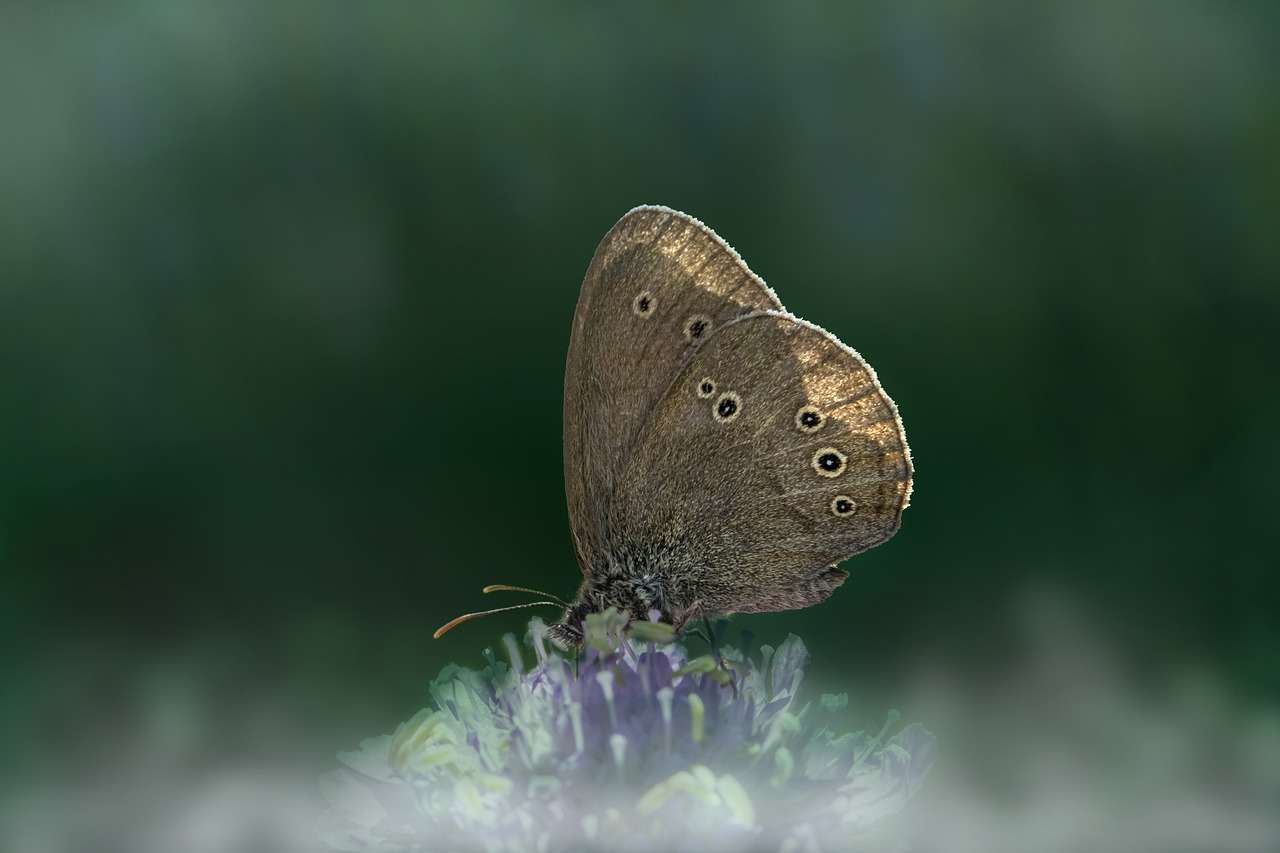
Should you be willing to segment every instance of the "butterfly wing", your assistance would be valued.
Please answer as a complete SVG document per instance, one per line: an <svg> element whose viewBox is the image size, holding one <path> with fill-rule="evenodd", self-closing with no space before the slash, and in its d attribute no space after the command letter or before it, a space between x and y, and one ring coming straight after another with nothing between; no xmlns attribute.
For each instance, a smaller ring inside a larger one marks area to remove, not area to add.
<svg viewBox="0 0 1280 853"><path fill-rule="evenodd" d="M897 530L910 493L912 469L905 436L894 405L881 388L873 371L858 355L824 330L778 310L753 313L717 328L690 356L646 423L610 494L604 534L622 564L658 568L678 623L696 613L758 612L800 608L822 601L848 574L832 564L886 540Z"/></svg>
<svg viewBox="0 0 1280 853"><path fill-rule="evenodd" d="M782 308L772 291L749 270L734 250L696 219L663 207L639 207L626 214L603 238L587 272L575 314L566 370L564 408L564 459L567 500L576 552L585 575L602 569L608 560L608 522L622 471L634 453L637 438L694 351L724 325L753 312Z"/></svg>

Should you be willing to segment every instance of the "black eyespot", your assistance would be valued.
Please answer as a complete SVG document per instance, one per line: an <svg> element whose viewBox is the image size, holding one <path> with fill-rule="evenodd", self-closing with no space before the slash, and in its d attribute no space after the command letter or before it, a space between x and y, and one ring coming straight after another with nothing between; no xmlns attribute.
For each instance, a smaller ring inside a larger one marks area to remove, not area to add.
<svg viewBox="0 0 1280 853"><path fill-rule="evenodd" d="M649 291L644 291L638 295L633 302L632 308L634 313L641 317L645 317L650 315L656 307L656 300Z"/></svg>
<svg viewBox="0 0 1280 853"><path fill-rule="evenodd" d="M692 317L685 323L684 334L687 339L691 341L701 338L709 329L711 325L710 319L702 315L697 315Z"/></svg>
<svg viewBox="0 0 1280 853"><path fill-rule="evenodd" d="M803 432L816 432L823 424L825 419L818 409L812 406L804 406L799 409L796 416L795 421L797 428Z"/></svg>
<svg viewBox="0 0 1280 853"><path fill-rule="evenodd" d="M811 463L815 471L819 474L826 477L835 477L844 471L847 456L835 448L826 447L821 449L814 454Z"/></svg>
<svg viewBox="0 0 1280 853"><path fill-rule="evenodd" d="M713 380L709 377L705 377L697 384L697 392L699 397L704 398L710 398L715 392L716 386Z"/></svg>
<svg viewBox="0 0 1280 853"><path fill-rule="evenodd" d="M730 422L741 413L741 397L734 392L726 392L719 397L712 411L716 419L722 422Z"/></svg>
<svg viewBox="0 0 1280 853"><path fill-rule="evenodd" d="M836 515L846 515L853 512L856 506L855 502L847 496L843 495L839 495L833 499L831 506L832 512Z"/></svg>

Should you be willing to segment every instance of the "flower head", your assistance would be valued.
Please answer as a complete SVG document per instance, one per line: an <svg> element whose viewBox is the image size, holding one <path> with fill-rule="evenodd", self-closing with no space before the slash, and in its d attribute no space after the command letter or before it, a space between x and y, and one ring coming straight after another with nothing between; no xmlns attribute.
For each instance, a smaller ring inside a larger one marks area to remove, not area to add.
<svg viewBox="0 0 1280 853"><path fill-rule="evenodd" d="M528 671L514 637L505 637L510 665L487 653L488 666L477 672L450 664L430 686L434 702L388 735L365 740L358 751L338 756L348 768L327 774L323 781L331 807L321 820L321 834L333 848L352 851L543 850L837 850L876 820L899 810L918 788L933 761L935 740L919 723L907 726L889 739L869 731L842 733L838 722L848 698L824 694L817 702L801 702L799 692L808 655L802 642L792 635L775 650L764 646L759 665L734 649L722 649L720 662L709 656L690 660L664 624L632 624L613 610L588 618L586 650L576 665L548 648L545 625L534 619L526 641L537 661Z"/></svg>

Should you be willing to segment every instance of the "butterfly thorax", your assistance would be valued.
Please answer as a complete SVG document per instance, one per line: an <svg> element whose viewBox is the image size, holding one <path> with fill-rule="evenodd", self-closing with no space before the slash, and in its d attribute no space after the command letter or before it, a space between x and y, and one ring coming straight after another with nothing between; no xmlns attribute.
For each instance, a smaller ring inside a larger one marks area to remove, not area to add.
<svg viewBox="0 0 1280 853"><path fill-rule="evenodd" d="M633 620L647 620L651 611L657 611L661 621L679 626L687 619L688 613L675 611L689 610L677 606L668 580L651 573L630 574L591 575L584 582L574 603L567 608L560 623L550 626L550 638L563 648L580 648L583 643L583 623L588 615L600 612L612 607L627 615Z"/></svg>

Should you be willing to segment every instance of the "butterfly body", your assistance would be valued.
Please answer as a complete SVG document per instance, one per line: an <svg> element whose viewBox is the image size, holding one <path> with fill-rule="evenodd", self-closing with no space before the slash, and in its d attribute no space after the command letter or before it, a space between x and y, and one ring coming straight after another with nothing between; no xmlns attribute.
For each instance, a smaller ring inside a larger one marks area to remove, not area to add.
<svg viewBox="0 0 1280 853"><path fill-rule="evenodd" d="M678 629L698 617L802 608L823 601L848 575L833 564L888 539L896 530L910 494L911 462L897 411L862 358L821 328L787 313L775 295L718 236L692 217L666 208L640 207L625 215L603 239L585 278L573 325L565 382L564 449L566 489L575 548L585 581L551 637L563 646L580 646L583 617L611 606L641 620L654 609Z"/></svg>

